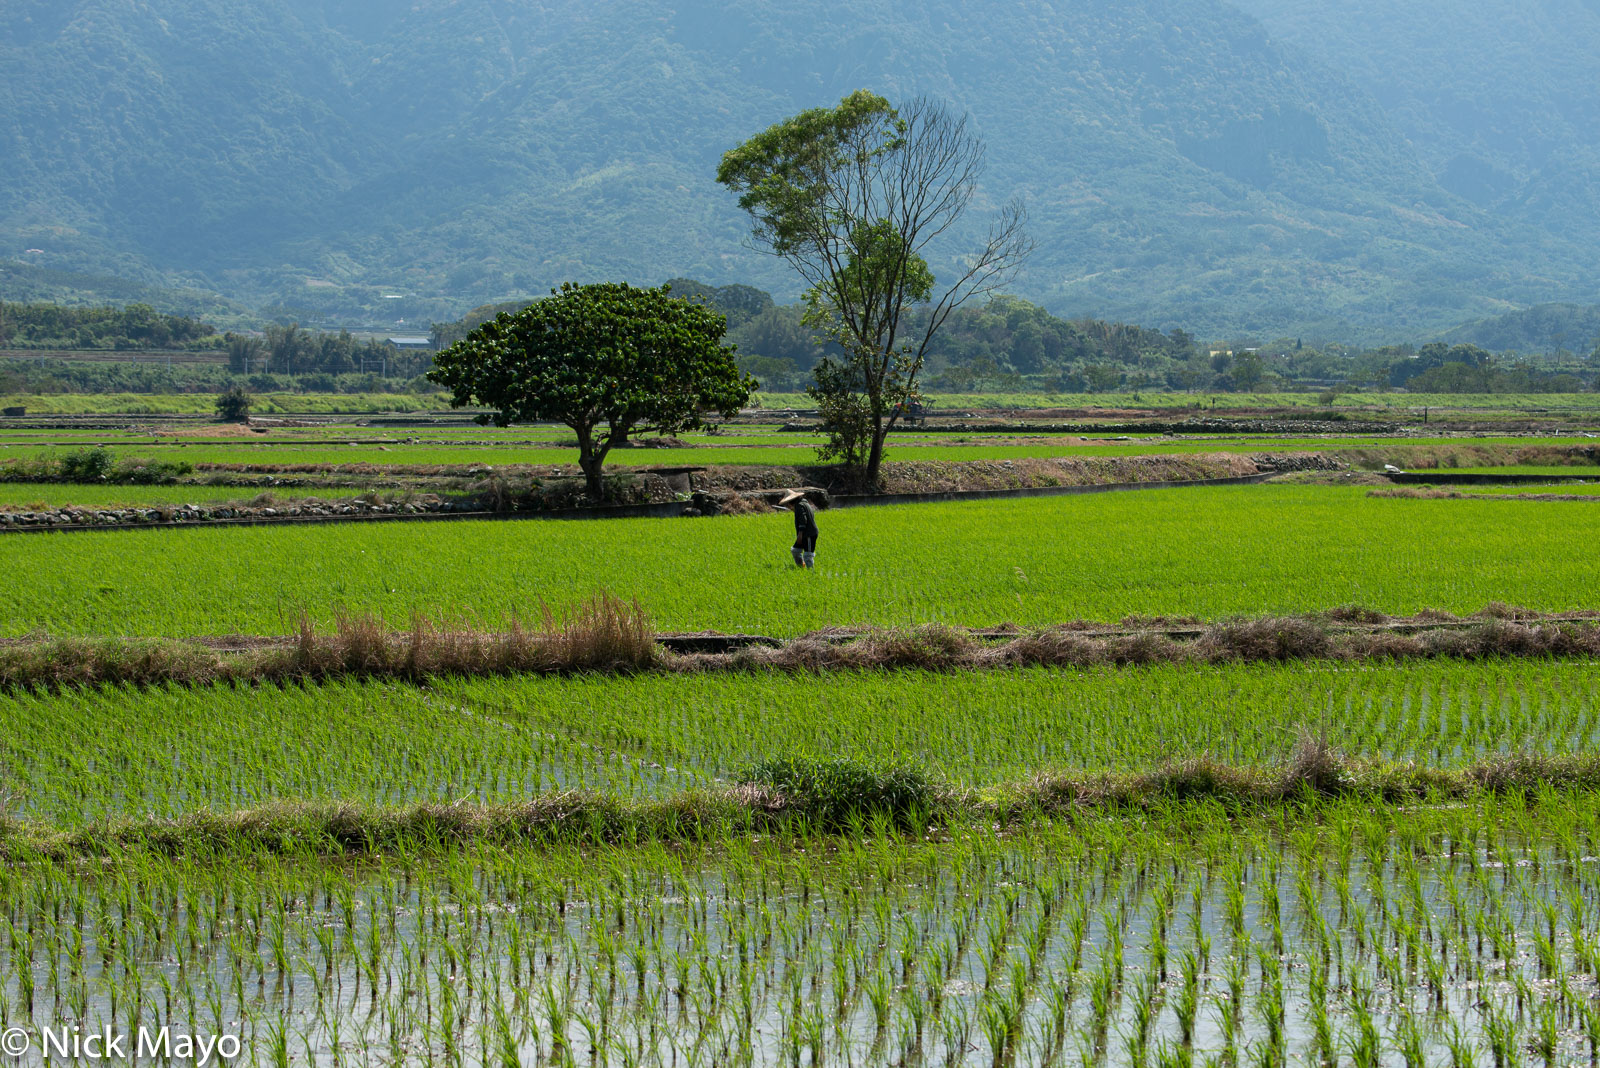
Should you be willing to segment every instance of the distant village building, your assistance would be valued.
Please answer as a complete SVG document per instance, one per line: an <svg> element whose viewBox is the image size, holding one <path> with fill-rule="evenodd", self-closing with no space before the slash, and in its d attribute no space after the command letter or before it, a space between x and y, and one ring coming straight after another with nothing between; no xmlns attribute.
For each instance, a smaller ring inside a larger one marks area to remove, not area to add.
<svg viewBox="0 0 1600 1068"><path fill-rule="evenodd" d="M388 344L400 350L432 350L434 346L431 336L393 336L386 339Z"/></svg>

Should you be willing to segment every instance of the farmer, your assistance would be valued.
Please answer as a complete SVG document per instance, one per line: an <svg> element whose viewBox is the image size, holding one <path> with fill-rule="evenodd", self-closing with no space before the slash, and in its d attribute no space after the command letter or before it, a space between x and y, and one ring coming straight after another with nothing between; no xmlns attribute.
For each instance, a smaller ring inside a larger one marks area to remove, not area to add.
<svg viewBox="0 0 1600 1068"><path fill-rule="evenodd" d="M780 507L792 505L795 519L796 539L790 552L796 565L805 568L813 568L818 530L814 508L801 491L792 490L780 500Z"/></svg>

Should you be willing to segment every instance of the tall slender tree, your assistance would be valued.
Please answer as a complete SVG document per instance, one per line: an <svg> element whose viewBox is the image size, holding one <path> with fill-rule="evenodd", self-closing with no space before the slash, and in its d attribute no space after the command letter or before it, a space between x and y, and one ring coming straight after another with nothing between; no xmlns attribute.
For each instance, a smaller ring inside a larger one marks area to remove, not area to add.
<svg viewBox="0 0 1600 1068"><path fill-rule="evenodd" d="M844 355L819 361L810 392L818 399L829 441L823 452L854 467L868 487L878 483L885 438L906 407L918 397L918 378L931 342L950 314L970 298L998 289L1010 279L1031 250L1020 201L1001 207L981 244L956 261L952 281L939 287L927 259L932 244L948 236L971 202L985 168L985 148L969 129L967 120L927 97L898 106L864 89L844 98L837 107L812 109L772 126L724 155L717 180L739 195L739 205L752 217L754 244L784 258L806 281L807 322L841 347Z"/></svg>

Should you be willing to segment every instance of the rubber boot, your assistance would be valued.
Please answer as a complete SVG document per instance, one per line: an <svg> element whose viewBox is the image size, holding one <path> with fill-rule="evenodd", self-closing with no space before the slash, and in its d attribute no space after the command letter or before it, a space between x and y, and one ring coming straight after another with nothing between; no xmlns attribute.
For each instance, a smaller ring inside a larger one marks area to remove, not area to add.
<svg viewBox="0 0 1600 1068"><path fill-rule="evenodd" d="M808 569L814 568L814 560L815 554L811 552L806 552L802 554L803 560L803 566Z"/></svg>
<svg viewBox="0 0 1600 1068"><path fill-rule="evenodd" d="M794 562L797 567L805 567L804 555L798 547L792 547L791 552Z"/></svg>

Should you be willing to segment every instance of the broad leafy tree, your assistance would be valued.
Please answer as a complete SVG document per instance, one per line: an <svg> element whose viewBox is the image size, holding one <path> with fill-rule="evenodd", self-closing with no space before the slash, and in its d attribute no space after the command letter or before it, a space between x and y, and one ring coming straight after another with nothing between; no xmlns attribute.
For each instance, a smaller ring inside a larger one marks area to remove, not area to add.
<svg viewBox="0 0 1600 1068"><path fill-rule="evenodd" d="M733 347L723 344L726 318L701 304L670 296L669 287L637 288L621 283L578 285L570 283L519 312L499 314L438 354L428 378L452 390L452 406L483 405L497 410L484 420L503 426L516 422L545 421L563 423L576 433L588 495L596 501L602 497L602 468L608 451L635 430L679 431L696 427L710 414L731 418L746 401L757 384L735 366Z"/></svg>
<svg viewBox="0 0 1600 1068"><path fill-rule="evenodd" d="M252 399L243 387L235 385L219 394L214 404L220 421L240 423L248 422Z"/></svg>
<svg viewBox="0 0 1600 1068"><path fill-rule="evenodd" d="M984 169L984 147L961 118L930 99L916 99L898 108L864 89L844 98L837 107L811 109L767 129L724 155L717 180L739 195L739 204L752 218L754 243L785 259L807 283L807 322L844 350L819 362L812 393L818 400L831 444L823 451L855 467L869 486L877 483L884 441L904 407L917 399L919 375L932 340L952 312L970 298L1004 285L1029 251L1020 203L1003 207L980 244L952 263L950 283L939 286L927 259L932 244L949 234L969 205Z"/></svg>

